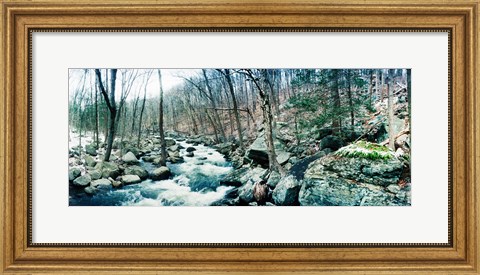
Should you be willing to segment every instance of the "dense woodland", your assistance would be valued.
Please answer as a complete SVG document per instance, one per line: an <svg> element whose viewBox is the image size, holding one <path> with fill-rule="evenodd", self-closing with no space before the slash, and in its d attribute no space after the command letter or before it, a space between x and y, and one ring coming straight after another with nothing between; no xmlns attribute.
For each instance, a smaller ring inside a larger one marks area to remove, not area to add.
<svg viewBox="0 0 480 275"><path fill-rule="evenodd" d="M171 164L184 162L186 157L193 156L194 149L182 148L178 142L211 147L223 155L234 169L207 191L214 191L218 184L232 187L226 195L211 205L370 205L399 205L408 205L410 193L410 70L404 69L205 69L175 70L176 84L164 90L166 73L172 79L172 72L164 69L78 69L70 71L69 104L69 124L70 154L70 169L79 168L79 172L69 173L70 186L86 188L86 194L97 194L99 185L92 182L108 179L115 189L130 184L121 178L129 175L125 172L131 164L145 170L162 168L169 170ZM358 198L344 198L334 192L348 186L351 194L353 188L363 195ZM143 162L153 163L154 167L147 168L124 157L129 153ZM376 189L369 185L381 186L382 201L376 201L377 192L369 197L364 194ZM156 171L147 171L149 175L139 178L164 179L175 177L173 173L160 177L150 175ZM118 166L117 174L108 172L104 173L106 162ZM93 170L99 171L101 176L94 180L91 176ZM329 182L340 175L346 182ZM80 184L78 178L91 177ZM314 199L305 193L316 194ZM248 176L240 180L240 175Z"/></svg>

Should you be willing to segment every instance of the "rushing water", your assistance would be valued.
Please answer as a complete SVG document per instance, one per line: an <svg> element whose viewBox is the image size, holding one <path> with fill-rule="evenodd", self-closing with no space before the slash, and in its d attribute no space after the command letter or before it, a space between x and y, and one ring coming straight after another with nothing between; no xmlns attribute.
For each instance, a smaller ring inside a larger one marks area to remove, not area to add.
<svg viewBox="0 0 480 275"><path fill-rule="evenodd" d="M111 188L107 190L101 190L94 195L86 195L82 189L70 187L70 196L69 200L70 206L91 206L95 205L126 206L205 206L223 198L232 187L220 186L219 183L220 178L227 174L233 169L230 162L226 161L223 155L211 148L203 145L194 146L183 141L176 143L181 145L185 148L180 150L180 154L186 162L173 164L167 163L173 175L170 179L158 181L153 181L148 179L138 184L127 185L121 188ZM149 172L156 168L153 164L141 161L140 164ZM186 147L194 147L196 150L193 157L186 157Z"/></svg>

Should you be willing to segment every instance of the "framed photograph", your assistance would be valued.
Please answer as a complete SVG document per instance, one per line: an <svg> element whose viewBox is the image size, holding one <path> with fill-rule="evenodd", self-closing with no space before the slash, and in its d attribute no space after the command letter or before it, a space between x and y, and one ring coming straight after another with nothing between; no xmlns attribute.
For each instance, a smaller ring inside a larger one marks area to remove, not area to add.
<svg viewBox="0 0 480 275"><path fill-rule="evenodd" d="M1 182L2 273L88 272L123 273L299 272L310 273L478 273L478 152L479 148L478 51L478 0L443 2L379 1L330 3L326 1L298 2L289 1L232 3L225 1L141 1L133 3L118 0L106 4L57 0L45 2L18 1L2 3L2 93Z"/></svg>

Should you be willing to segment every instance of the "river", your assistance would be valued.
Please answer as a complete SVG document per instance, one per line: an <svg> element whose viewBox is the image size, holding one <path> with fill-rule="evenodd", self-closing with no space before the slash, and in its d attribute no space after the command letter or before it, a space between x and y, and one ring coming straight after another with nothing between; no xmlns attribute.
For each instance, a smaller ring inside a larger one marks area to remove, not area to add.
<svg viewBox="0 0 480 275"><path fill-rule="evenodd" d="M184 148L179 151L185 162L180 163L166 163L173 175L168 180L153 181L149 179L145 180L138 184L129 185L119 188L110 188L107 190L102 190L93 195L86 195L83 190L70 186L69 206L207 206L223 198L232 187L219 185L220 179L234 169L230 162L225 159L224 156L214 149L203 145L198 145L194 146L184 141L176 142ZM149 172L156 168L154 164L141 161L139 165L143 167ZM193 157L187 157L186 148L193 147L196 149Z"/></svg>

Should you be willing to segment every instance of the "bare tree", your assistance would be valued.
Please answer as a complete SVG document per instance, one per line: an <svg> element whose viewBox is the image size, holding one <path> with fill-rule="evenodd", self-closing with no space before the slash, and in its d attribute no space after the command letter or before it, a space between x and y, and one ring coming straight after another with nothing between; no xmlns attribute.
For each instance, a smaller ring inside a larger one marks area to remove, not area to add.
<svg viewBox="0 0 480 275"><path fill-rule="evenodd" d="M108 95L106 90L103 84L102 79L101 73L99 69L95 69L95 73L97 78L100 90L105 100L108 109L110 113L109 120L109 125L107 142L107 146L104 158L104 161L109 161L111 153L113 142L115 135L115 128L116 116L117 112L115 100L115 87L116 81L117 69L110 69L110 82L109 89L110 95Z"/></svg>
<svg viewBox="0 0 480 275"><path fill-rule="evenodd" d="M166 164L166 143L165 139L164 132L163 105L163 90L162 81L161 70L159 69L157 70L158 74L160 91L159 113L159 130L160 134L161 152L160 166L165 166Z"/></svg>

